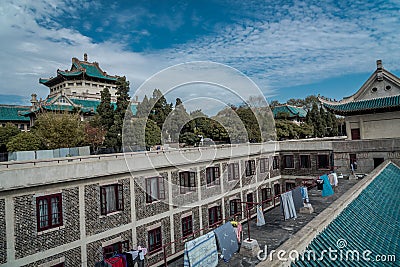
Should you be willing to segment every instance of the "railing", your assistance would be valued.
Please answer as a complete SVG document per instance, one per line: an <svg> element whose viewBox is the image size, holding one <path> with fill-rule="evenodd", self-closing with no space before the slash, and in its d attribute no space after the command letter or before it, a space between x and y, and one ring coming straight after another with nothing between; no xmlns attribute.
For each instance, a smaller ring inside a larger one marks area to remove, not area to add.
<svg viewBox="0 0 400 267"><path fill-rule="evenodd" d="M114 159L122 158L138 156L155 156L163 154L168 154L185 152L208 151L216 149L228 149L244 147L249 146L260 146L260 153L263 143L251 143L249 144L234 144L222 145L206 147L199 147L176 149L161 150L149 151L127 152L109 154L82 156L68 157L48 159L43 159L23 161L16 161L0 162L0 167L4 166L7 168L12 165L26 165L26 164L35 166L41 163L53 163L57 164L65 162L80 162L83 160L92 160L111 159L116 158Z"/></svg>

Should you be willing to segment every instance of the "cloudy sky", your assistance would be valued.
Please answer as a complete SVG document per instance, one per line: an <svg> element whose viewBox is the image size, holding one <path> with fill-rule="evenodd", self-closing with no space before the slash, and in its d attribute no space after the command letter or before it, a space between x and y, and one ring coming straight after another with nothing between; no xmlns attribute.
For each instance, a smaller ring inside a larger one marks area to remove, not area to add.
<svg viewBox="0 0 400 267"><path fill-rule="evenodd" d="M228 65L242 72L256 83L268 100L285 101L291 97L302 98L311 94L318 94L337 99L353 94L376 68L376 59L382 59L385 68L400 76L400 1L339 1L217 1L134 1L34 0L3 0L0 4L0 65L0 103L28 103L31 93L36 93L41 97L47 97L48 89L38 83L39 78L55 76L57 69L70 69L72 57L83 58L83 53L87 53L90 61L98 61L101 67L110 74L126 75L131 84L132 91L136 90L148 77L169 66L190 61L211 61Z"/></svg>

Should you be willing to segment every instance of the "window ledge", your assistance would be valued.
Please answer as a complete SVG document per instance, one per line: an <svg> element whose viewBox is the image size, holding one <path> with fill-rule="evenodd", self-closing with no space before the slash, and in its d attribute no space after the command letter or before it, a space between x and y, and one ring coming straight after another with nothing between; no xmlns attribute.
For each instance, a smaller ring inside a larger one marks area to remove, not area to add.
<svg viewBox="0 0 400 267"><path fill-rule="evenodd" d="M41 231L37 232L37 234L38 236L51 232L63 229L65 228L65 225L60 226L56 227ZM65 223L64 221L63 223Z"/></svg>
<svg viewBox="0 0 400 267"><path fill-rule="evenodd" d="M105 215L100 215L99 218L105 218L109 216L115 215L123 212L121 211L115 211L110 213L109 213Z"/></svg>

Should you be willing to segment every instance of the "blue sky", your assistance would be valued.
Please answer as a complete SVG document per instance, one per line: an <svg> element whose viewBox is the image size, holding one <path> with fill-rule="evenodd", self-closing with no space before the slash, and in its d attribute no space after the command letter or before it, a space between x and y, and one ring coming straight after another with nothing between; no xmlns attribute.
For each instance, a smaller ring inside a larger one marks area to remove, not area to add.
<svg viewBox="0 0 400 267"><path fill-rule="evenodd" d="M0 77L0 103L28 103L31 92L45 98L49 90L38 83L39 78L54 76L57 69L66 69L70 67L72 57L82 58L85 51L89 56L89 61L98 61L103 69L111 74L126 75L131 82L132 92L151 75L171 65L192 61L211 61L226 64L244 73L258 85L268 100L285 101L292 97L303 98L311 94L320 94L327 97L339 99L354 93L376 68L376 59L383 59L384 68L400 76L400 1L222 1L127 1L39 0L6 0L0 2L0 37L2 41L0 45L1 64Z"/></svg>

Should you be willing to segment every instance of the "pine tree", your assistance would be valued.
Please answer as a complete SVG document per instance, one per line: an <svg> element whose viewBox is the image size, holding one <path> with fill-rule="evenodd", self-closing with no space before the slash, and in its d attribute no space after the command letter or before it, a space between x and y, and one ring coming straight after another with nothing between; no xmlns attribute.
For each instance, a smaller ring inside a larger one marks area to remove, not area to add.
<svg viewBox="0 0 400 267"><path fill-rule="evenodd" d="M104 88L101 93L101 99L100 103L97 108L97 114L99 117L100 123L103 128L107 131L110 129L114 122L114 108L112 104L111 103L111 95L108 88Z"/></svg>
<svg viewBox="0 0 400 267"><path fill-rule="evenodd" d="M129 81L126 81L126 77L119 77L116 82L117 88L117 93L116 91L117 99L116 108L114 112L114 116L113 125L109 129L106 135L105 141L105 145L110 148L114 148L118 152L122 146L122 131L125 115L130 115L131 118L132 113L130 109L129 85Z"/></svg>
<svg viewBox="0 0 400 267"><path fill-rule="evenodd" d="M172 110L172 104L168 104L165 97L159 89L155 89L153 92L153 97L151 101L150 102L151 104L154 103L151 113L149 117L152 120L156 122L160 129L162 129L164 122L166 118Z"/></svg>

